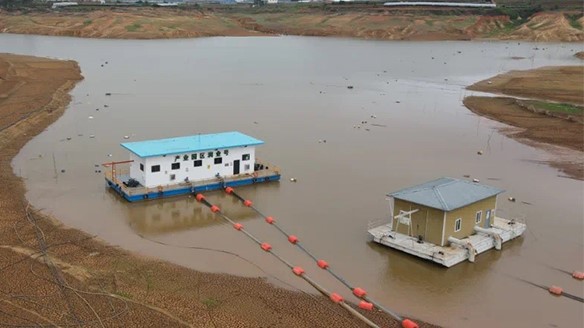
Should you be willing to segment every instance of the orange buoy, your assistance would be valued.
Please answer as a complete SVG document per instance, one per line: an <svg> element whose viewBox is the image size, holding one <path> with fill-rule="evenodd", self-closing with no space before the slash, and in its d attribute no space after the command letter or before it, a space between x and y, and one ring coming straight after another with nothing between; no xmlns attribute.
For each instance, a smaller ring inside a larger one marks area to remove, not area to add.
<svg viewBox="0 0 584 328"><path fill-rule="evenodd" d="M359 304L359 308L370 311L373 309L373 304L362 300Z"/></svg>
<svg viewBox="0 0 584 328"><path fill-rule="evenodd" d="M253 205L252 201L248 200L246 200L242 203L245 205L243 206L250 207Z"/></svg>
<svg viewBox="0 0 584 328"><path fill-rule="evenodd" d="M300 276L305 273L304 269L298 266L292 269L293 273L297 275L298 276Z"/></svg>
<svg viewBox="0 0 584 328"><path fill-rule="evenodd" d="M235 229L239 231L240 230L243 228L243 225L239 223L235 223L233 226Z"/></svg>
<svg viewBox="0 0 584 328"><path fill-rule="evenodd" d="M335 303L339 303L343 301L344 300L343 297L336 293L331 293L330 295L330 299Z"/></svg>
<svg viewBox="0 0 584 328"><path fill-rule="evenodd" d="M230 194L235 190L231 187L226 187L225 190L226 193Z"/></svg>
<svg viewBox="0 0 584 328"><path fill-rule="evenodd" d="M200 194L197 194L195 198L196 198L196 200L200 202L205 199L204 195L199 193Z"/></svg>
<svg viewBox="0 0 584 328"><path fill-rule="evenodd" d="M270 216L269 216L265 218L265 221L270 224L272 224L276 221Z"/></svg>
<svg viewBox="0 0 584 328"><path fill-rule="evenodd" d="M409 319L404 319L402 322L402 327L405 328L416 328L420 327L416 323Z"/></svg>
<svg viewBox="0 0 584 328"><path fill-rule="evenodd" d="M357 287L353 289L353 294L358 297L361 298L365 296L366 295L366 291L364 289Z"/></svg>
<svg viewBox="0 0 584 328"><path fill-rule="evenodd" d="M325 260L319 260L318 259L317 264L321 269L325 269L328 268L329 265L328 264Z"/></svg>
<svg viewBox="0 0 584 328"><path fill-rule="evenodd" d="M273 247L269 244L267 243L263 243L260 245L263 250L267 252L269 252L272 248Z"/></svg>
<svg viewBox="0 0 584 328"><path fill-rule="evenodd" d="M216 213L220 211L220 208L218 206L214 205L212 205L211 208L210 208L213 213Z"/></svg>
<svg viewBox="0 0 584 328"><path fill-rule="evenodd" d="M572 273L572 277L579 280L584 280L584 272L576 271Z"/></svg>
<svg viewBox="0 0 584 328"><path fill-rule="evenodd" d="M296 244L298 242L298 238L294 235L290 235L289 237L288 235L288 241L293 244Z"/></svg>
<svg viewBox="0 0 584 328"><path fill-rule="evenodd" d="M555 295L559 296L562 295L563 291L564 290L560 287L556 286L551 286L548 291L552 294Z"/></svg>

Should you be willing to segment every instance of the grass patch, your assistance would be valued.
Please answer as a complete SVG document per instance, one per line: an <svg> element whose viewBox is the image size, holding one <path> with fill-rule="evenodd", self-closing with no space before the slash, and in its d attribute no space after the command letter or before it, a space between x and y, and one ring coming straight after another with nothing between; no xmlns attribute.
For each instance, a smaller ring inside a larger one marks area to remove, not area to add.
<svg viewBox="0 0 584 328"><path fill-rule="evenodd" d="M88 19L84 21L83 24L84 25L86 26L92 24L93 21L90 19Z"/></svg>
<svg viewBox="0 0 584 328"><path fill-rule="evenodd" d="M208 298L202 301L202 303L210 310L219 306L220 305L220 301L213 298Z"/></svg>
<svg viewBox="0 0 584 328"><path fill-rule="evenodd" d="M533 101L529 103L531 104L540 110L552 112L557 113L575 115L584 115L584 109L583 107L570 104L560 103L553 103L541 101Z"/></svg>
<svg viewBox="0 0 584 328"><path fill-rule="evenodd" d="M132 295L126 292L122 291L115 291L114 294L115 294L122 297L129 299L132 299L133 297Z"/></svg>
<svg viewBox="0 0 584 328"><path fill-rule="evenodd" d="M571 27L581 30L583 29L583 27L579 20L582 16L582 14L576 15L571 15L567 14L569 15L565 15L568 20Z"/></svg>
<svg viewBox="0 0 584 328"><path fill-rule="evenodd" d="M143 26L139 23L136 22L134 23L125 27L128 32L135 32L139 30L139 29Z"/></svg>

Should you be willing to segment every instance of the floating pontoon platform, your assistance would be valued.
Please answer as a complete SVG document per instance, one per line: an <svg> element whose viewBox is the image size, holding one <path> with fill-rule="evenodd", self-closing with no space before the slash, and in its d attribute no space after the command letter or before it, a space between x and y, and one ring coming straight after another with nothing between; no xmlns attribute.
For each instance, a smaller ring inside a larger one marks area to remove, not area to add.
<svg viewBox="0 0 584 328"><path fill-rule="evenodd" d="M419 241L418 238L393 231L388 223L368 230L374 241L378 243L445 266L450 267L467 260L474 262L474 256L493 248L501 249L501 244L518 237L521 236L526 229L526 224L498 217L495 217L491 227L487 229L481 228L475 228L482 231L460 240L454 239L449 246L439 246L423 241Z"/></svg>
<svg viewBox="0 0 584 328"><path fill-rule="evenodd" d="M259 163L262 168L252 173L241 174L224 178L222 177L196 181L191 181L159 186L152 188L148 188L141 185L134 187L127 186L130 179L129 170L105 170L105 174L106 186L111 188L129 202L163 198L221 189L227 187L235 187L260 183L275 181L279 181L281 176L278 168L273 166Z"/></svg>

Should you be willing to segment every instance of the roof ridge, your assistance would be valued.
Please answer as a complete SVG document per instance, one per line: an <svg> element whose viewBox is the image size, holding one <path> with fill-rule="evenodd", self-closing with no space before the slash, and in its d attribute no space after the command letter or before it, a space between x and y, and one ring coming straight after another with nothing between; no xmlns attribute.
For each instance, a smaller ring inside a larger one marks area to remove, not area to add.
<svg viewBox="0 0 584 328"><path fill-rule="evenodd" d="M450 209L448 205L444 199L442 195L438 189L436 185L435 187L432 188L432 189L437 197L439 201L445 210L449 210Z"/></svg>

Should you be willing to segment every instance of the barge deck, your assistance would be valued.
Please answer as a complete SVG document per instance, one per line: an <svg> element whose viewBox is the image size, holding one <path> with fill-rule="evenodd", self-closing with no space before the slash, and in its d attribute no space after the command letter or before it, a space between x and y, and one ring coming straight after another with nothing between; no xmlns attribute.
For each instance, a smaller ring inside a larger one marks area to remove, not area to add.
<svg viewBox="0 0 584 328"><path fill-rule="evenodd" d="M450 267L467 260L474 262L475 256L493 248L500 249L501 244L518 237L521 236L526 229L525 223L523 223L498 217L495 217L490 229L481 229L482 231L465 238L451 242L450 246L438 246L428 242L420 241L415 237L410 236L392 231L390 224L385 224L368 230L374 241L378 243L404 252L445 266Z"/></svg>

